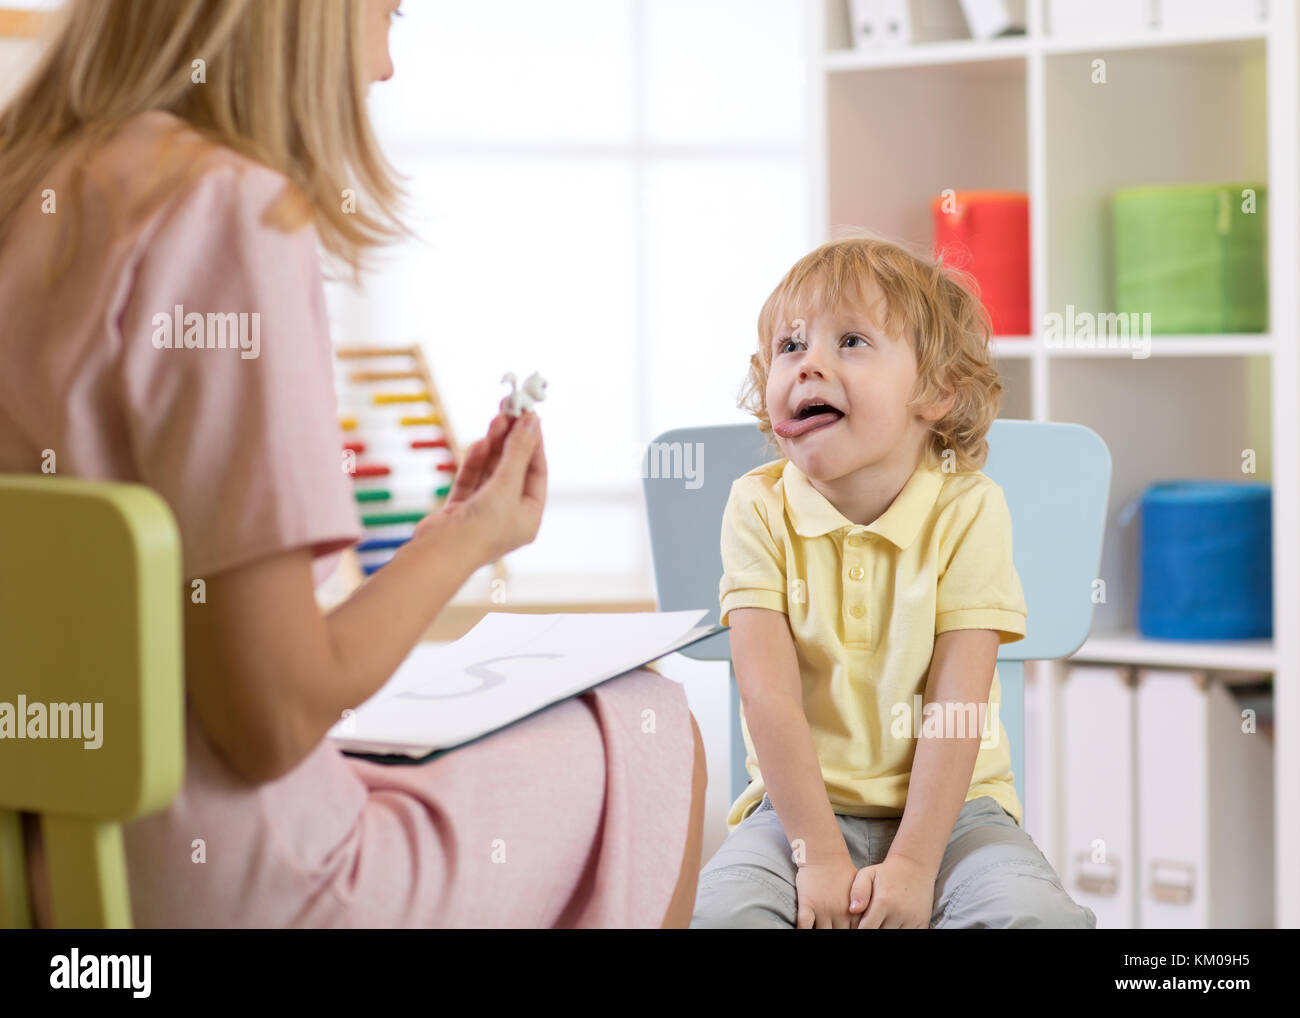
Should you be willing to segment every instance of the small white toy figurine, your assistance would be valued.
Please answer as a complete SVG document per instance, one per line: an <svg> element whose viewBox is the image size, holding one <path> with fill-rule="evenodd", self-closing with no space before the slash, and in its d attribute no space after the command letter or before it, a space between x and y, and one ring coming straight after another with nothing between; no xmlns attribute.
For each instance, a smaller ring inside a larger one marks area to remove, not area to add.
<svg viewBox="0 0 1300 1018"><path fill-rule="evenodd" d="M524 412L534 410L534 404L545 400L547 381L537 372L532 373L524 382L522 389L516 388L516 378L513 372L507 372L500 381L509 383L512 391L503 398L500 407L502 411L516 418Z"/></svg>

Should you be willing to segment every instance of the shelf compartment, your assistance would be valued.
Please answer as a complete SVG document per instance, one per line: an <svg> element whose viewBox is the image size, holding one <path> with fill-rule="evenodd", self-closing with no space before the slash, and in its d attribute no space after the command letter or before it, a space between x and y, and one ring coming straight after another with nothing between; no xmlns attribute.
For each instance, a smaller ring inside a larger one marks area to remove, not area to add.
<svg viewBox="0 0 1300 1018"><path fill-rule="evenodd" d="M930 201L946 189L1028 191L1025 60L1009 60L972 66L952 65L929 68L895 67L826 76L827 211L830 239L847 231L866 230L899 242L921 256L929 257L933 238Z"/></svg>
<svg viewBox="0 0 1300 1018"><path fill-rule="evenodd" d="M1045 60L1044 135L1046 167L1046 306L1039 312L1064 314L1067 305L1094 314L1115 311L1111 196L1119 189L1144 185L1242 181L1268 186L1265 42L1252 38L1181 46L1050 54ZM1104 84L1093 81L1099 67L1105 71Z"/></svg>
<svg viewBox="0 0 1300 1018"><path fill-rule="evenodd" d="M1135 629L1139 582L1139 522L1133 503L1150 484L1181 477L1234 481L1268 481L1272 476L1270 358L1155 357L1143 360L1063 358L1049 363L1048 394L1050 420L1083 424L1100 434L1112 453L1112 474L1099 577L1106 583L1106 602L1094 606L1093 626L1097 632ZM1243 471L1248 449L1253 455L1253 474Z"/></svg>
<svg viewBox="0 0 1300 1018"><path fill-rule="evenodd" d="M1008 419L1029 420L1033 418L1032 393L1032 367L1030 361L1024 358L1004 359L998 356L995 350L994 364L1003 388L999 417Z"/></svg>

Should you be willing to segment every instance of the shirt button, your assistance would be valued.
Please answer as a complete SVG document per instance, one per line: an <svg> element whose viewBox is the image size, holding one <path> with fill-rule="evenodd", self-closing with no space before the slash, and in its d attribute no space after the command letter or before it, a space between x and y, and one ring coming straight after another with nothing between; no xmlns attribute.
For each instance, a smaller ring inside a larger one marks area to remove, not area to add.
<svg viewBox="0 0 1300 1018"><path fill-rule="evenodd" d="M856 619L860 619L864 617L865 613L865 609L864 605L860 603L855 603L850 609L851 616Z"/></svg>
<svg viewBox="0 0 1300 1018"><path fill-rule="evenodd" d="M862 567L858 566L854 566L849 571L849 576L852 581L861 581L865 575Z"/></svg>

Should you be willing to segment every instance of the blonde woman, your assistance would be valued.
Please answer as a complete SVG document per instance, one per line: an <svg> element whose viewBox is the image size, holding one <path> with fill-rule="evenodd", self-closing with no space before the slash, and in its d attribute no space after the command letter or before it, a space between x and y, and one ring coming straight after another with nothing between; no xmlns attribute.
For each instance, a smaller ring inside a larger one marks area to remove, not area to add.
<svg viewBox="0 0 1300 1018"><path fill-rule="evenodd" d="M401 233L393 175L374 141L364 105L368 84L393 75L386 37L398 0L72 0L41 63L0 118L0 473L36 472L50 449L59 474L147 483L167 500L180 526L185 581L205 580L205 604L185 600L187 757L184 787L169 810L126 826L125 838L134 921L142 926L686 926L700 864L703 750L680 686L645 670L630 674L427 764L387 767L342 756L324 737L330 725L380 687L461 584L479 567L535 538L545 500L546 462L537 416L499 417L468 453L445 509L429 517L394 560L327 616L317 611L313 587L360 531L347 475L342 470L319 251L357 273L367 250ZM258 349L168 349L153 343L156 314L260 314ZM28 826L34 887L42 887L37 831ZM638 721L647 707L657 712L657 734L643 735ZM346 188L362 196L353 214L342 211Z"/></svg>

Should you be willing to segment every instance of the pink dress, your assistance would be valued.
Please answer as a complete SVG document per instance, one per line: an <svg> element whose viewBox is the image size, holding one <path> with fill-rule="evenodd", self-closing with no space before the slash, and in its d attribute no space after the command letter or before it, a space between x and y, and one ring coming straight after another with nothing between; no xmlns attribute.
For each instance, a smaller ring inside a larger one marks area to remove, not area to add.
<svg viewBox="0 0 1300 1018"><path fill-rule="evenodd" d="M44 450L55 451L58 474L146 483L164 496L179 523L185 577L208 576L284 549L312 546L318 582L361 530L348 479L342 471L330 343L315 232L310 226L288 235L261 222L285 182L278 174L225 149L214 149L190 184L162 201L145 201L141 179L166 161L156 145L178 118L155 111L132 118L87 165L88 201L73 203L67 165L56 166L39 188L54 188L57 212L46 215L38 192L21 209L0 251L0 472L38 472ZM170 809L124 827L134 923L140 927L423 926L452 927L652 927L660 925L677 881L688 827L694 745L681 685L641 669L428 763L390 767L345 757L325 741L289 775L261 786L244 783L210 744L191 710L187 712L187 760L183 787ZM159 349L153 337L178 304L187 312L260 312L260 349ZM43 293L43 273L61 227L81 232L76 256ZM657 733L644 734L640 720L647 706L657 713ZM39 845L34 845L30 866L40 869ZM113 204L130 212L110 219Z"/></svg>

